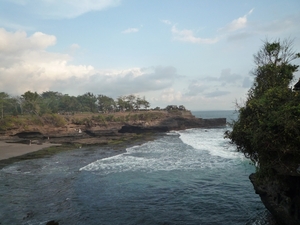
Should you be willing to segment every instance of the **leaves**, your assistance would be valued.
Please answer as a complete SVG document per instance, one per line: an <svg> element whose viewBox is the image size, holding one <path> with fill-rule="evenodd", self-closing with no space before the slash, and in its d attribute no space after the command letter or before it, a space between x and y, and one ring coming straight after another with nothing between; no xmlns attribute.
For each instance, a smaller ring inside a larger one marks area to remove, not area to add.
<svg viewBox="0 0 300 225"><path fill-rule="evenodd" d="M248 97L244 107L240 107L238 120L233 123L232 131L225 132L225 136L237 145L238 150L242 152L259 166L260 171L265 171L279 165L287 169L290 163L300 163L300 95L292 91L289 86L299 66L290 63L291 60L299 57L299 53L296 54L291 48L291 41L275 42L271 43L265 42L263 48L253 57L257 67L254 72L255 77L255 81L248 93ZM285 162L284 158L293 159Z"/></svg>

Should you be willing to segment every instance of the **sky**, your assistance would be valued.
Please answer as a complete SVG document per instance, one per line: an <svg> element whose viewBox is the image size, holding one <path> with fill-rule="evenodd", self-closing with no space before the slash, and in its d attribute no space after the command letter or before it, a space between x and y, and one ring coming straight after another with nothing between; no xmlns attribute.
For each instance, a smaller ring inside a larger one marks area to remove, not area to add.
<svg viewBox="0 0 300 225"><path fill-rule="evenodd" d="M142 0L0 0L0 92L5 92L13 96L21 95L27 91L42 93L46 91L54 91L75 96L82 95L88 92L105 95L114 98L131 94L146 98L153 108L157 106L163 108L169 105L182 105L191 110L234 110L237 103L241 104L245 101L247 93L253 82L254 77L251 72L255 67L253 56L262 46L264 40L294 39L293 48L300 53L300 0L294 0ZM298 71L295 75L295 84L300 76ZM298 59L294 64L300 64Z"/></svg>

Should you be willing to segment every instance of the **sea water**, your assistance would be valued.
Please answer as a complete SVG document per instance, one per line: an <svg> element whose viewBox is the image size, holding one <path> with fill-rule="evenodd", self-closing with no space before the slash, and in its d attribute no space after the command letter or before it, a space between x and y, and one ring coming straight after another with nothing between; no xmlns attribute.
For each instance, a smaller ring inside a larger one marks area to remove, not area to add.
<svg viewBox="0 0 300 225"><path fill-rule="evenodd" d="M266 211L248 178L249 174L255 171L254 167L228 140L223 138L225 132L229 127L209 129L190 129L163 134L155 140L136 146L128 147L126 151L118 152L104 147L80 149L59 154L49 158L29 160L16 163L3 168L0 172L0 224L44 224L52 219L62 224L187 224L269 224L266 220ZM225 117L229 120L235 117L232 111L222 112L192 112L198 117L208 118L219 117Z"/></svg>

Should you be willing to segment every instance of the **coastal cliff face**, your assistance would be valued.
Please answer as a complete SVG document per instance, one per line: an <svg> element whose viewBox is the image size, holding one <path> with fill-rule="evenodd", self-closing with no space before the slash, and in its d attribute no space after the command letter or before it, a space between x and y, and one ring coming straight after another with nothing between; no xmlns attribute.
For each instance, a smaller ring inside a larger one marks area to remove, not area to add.
<svg viewBox="0 0 300 225"><path fill-rule="evenodd" d="M192 115L190 111L178 111L174 112L162 111L150 111L146 112L138 112L106 114L110 121L105 121L102 114L92 114L88 116L74 115L61 115L64 119L65 122L63 126L58 126L54 124L43 121L40 125L26 124L26 126L15 127L7 130L0 136L1 139L16 138L24 140L40 140L49 139L50 142L55 143L62 143L67 142L87 144L104 144L111 141L129 138L137 134L148 133L167 132L173 130L179 130L191 128L208 128L224 126L226 125L226 118L206 119L197 118Z"/></svg>
<svg viewBox="0 0 300 225"><path fill-rule="evenodd" d="M256 192L260 197L262 201L265 206L275 218L278 223L284 225L300 225L300 178L299 174L292 173L286 174L281 174L276 172L276 175L268 178L261 179L255 174L251 174L249 177L253 185Z"/></svg>

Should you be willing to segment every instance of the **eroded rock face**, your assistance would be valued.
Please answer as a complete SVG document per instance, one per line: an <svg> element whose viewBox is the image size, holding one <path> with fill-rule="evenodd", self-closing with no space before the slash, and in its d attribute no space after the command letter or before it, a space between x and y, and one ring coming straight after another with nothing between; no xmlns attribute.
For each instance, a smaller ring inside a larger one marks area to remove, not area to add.
<svg viewBox="0 0 300 225"><path fill-rule="evenodd" d="M127 124L123 126L122 127L119 131L119 133L135 133L156 132L167 132L173 130L180 130L192 128L208 128L224 126L226 125L226 118L208 119L202 119L191 117L193 118L176 117L172 117L164 120L154 126L137 125L133 125Z"/></svg>
<svg viewBox="0 0 300 225"><path fill-rule="evenodd" d="M251 174L249 177L253 185L256 192L260 197L262 201L265 206L280 224L285 225L300 225L300 176L288 176L280 175L267 179L260 180L255 174Z"/></svg>
<svg viewBox="0 0 300 225"><path fill-rule="evenodd" d="M20 138L30 139L33 138L42 138L45 136L40 132L36 132L32 131L32 132L30 131L28 132L21 132L16 134L15 136L19 137Z"/></svg>
<svg viewBox="0 0 300 225"><path fill-rule="evenodd" d="M226 118L208 119L203 119L197 118L187 111L184 112L170 113L164 113L159 116L146 120L142 120L122 122L110 122L102 124L92 120L92 118L88 124L78 124L70 122L62 127L57 127L48 125L40 126L28 126L26 131L19 129L9 131L10 137L16 137L27 140L49 140L54 143L78 142L78 140L86 140L90 138L97 139L102 138L101 143L116 138L121 138L122 135L129 134L138 134L150 132L167 132L171 130L181 130L191 128L208 128L224 126L226 125Z"/></svg>

